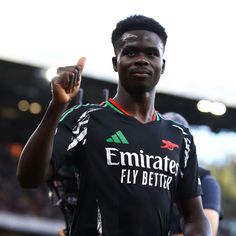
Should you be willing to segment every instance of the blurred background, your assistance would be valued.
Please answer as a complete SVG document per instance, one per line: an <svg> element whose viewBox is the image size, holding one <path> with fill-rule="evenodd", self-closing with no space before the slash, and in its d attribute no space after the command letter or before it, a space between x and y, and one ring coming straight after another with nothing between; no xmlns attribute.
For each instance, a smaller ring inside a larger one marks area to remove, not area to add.
<svg viewBox="0 0 236 236"><path fill-rule="evenodd" d="M55 206L49 197L49 190L46 185L37 190L25 190L20 188L16 179L16 166L21 151L25 143L40 121L46 109L51 97L50 86L50 80L55 73L55 68L59 66L75 64L80 56L87 56L87 61L81 86L84 92L83 103L100 103L104 98L104 88L112 98L116 91L117 76L112 69L111 59L113 55L112 46L110 41L111 33L117 21L133 14L143 14L154 18L164 25L169 36L165 52L166 64L166 71L157 87L156 108L160 113L171 111L179 112L189 121L191 130L194 136L200 164L205 167L209 168L220 184L222 191L222 205L224 213L224 218L221 222L219 235L228 236L236 235L236 95L235 91L236 83L236 73L234 64L234 58L236 54L236 38L234 4L233 0L164 1L140 0L99 1L51 0L32 1L28 0L2 0L0 4L0 27L1 31L0 50L0 192L0 236L28 236L55 235L58 230L64 226L64 220L59 208ZM78 97L73 103L80 102Z"/></svg>

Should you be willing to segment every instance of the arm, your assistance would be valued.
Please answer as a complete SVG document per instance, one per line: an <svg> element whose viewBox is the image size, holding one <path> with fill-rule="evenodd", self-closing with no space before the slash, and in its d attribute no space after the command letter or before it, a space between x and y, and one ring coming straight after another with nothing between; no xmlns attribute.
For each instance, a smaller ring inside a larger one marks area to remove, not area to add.
<svg viewBox="0 0 236 236"><path fill-rule="evenodd" d="M22 187L28 188L32 188L37 187L44 181L52 174L52 169L50 166L50 161L52 153L54 137L55 132L60 118L62 114L65 110L72 98L75 97L79 90L80 86L81 77L81 73L84 67L85 62L85 58L80 58L76 66L66 67L59 69L58 74L52 81L52 99L44 116L42 120L39 125L29 139L24 148L22 152L18 163L17 170L17 177L19 182Z"/></svg>
<svg viewBox="0 0 236 236"><path fill-rule="evenodd" d="M66 236L67 235L64 230L63 228L62 231L61 229L58 233L58 236Z"/></svg>
<svg viewBox="0 0 236 236"><path fill-rule="evenodd" d="M193 137L190 132L186 129L185 137L183 157L180 161L180 165L182 168L182 174L179 180L177 191L176 201L178 202L178 207L181 214L183 218L183 234L186 236L211 236L211 230L210 225L205 215L204 215L201 196L202 192L201 183L199 176L199 171L196 151L196 147L194 143Z"/></svg>
<svg viewBox="0 0 236 236"><path fill-rule="evenodd" d="M183 225L184 236L211 236L211 230L210 225L205 215L204 214L202 206L201 197L199 196L200 197L196 197L184 200L181 201L178 206L183 216L183 221L184 219Z"/></svg>
<svg viewBox="0 0 236 236"><path fill-rule="evenodd" d="M216 236L218 231L219 220L219 216L218 212L214 211L216 210L208 209L204 209L204 213L206 216L211 226L212 234L212 236ZM177 234L171 234L171 236L183 236L183 234L181 233Z"/></svg>
<svg viewBox="0 0 236 236"><path fill-rule="evenodd" d="M221 207L221 191L220 186L217 181L214 177L210 175L205 175L201 180L203 192L202 199L202 204L204 209L204 213L206 216L208 220L211 227L212 232L212 236L216 236L218 231L220 217ZM183 236L183 234L171 234L171 236Z"/></svg>
<svg viewBox="0 0 236 236"><path fill-rule="evenodd" d="M217 211L210 209L204 209L204 213L206 216L208 220L211 227L212 232L212 236L217 236L218 229L219 223L219 213ZM177 234L171 234L171 236L185 236L181 233Z"/></svg>
<svg viewBox="0 0 236 236"><path fill-rule="evenodd" d="M204 210L204 212L211 226L212 231L212 235L215 236L217 235L220 217L221 209L221 191L220 186L216 179L212 176L210 175L206 175L206 176L202 178L202 190L203 188L202 202Z"/></svg>
<svg viewBox="0 0 236 236"><path fill-rule="evenodd" d="M212 209L204 209L204 212L211 226L212 234L212 236L217 236L218 229L219 223L219 213L216 211Z"/></svg>

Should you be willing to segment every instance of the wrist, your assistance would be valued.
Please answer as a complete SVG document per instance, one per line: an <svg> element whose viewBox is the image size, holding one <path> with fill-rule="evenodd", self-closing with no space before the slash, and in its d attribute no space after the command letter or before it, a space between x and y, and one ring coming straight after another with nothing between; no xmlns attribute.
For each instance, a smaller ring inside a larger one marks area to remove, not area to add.
<svg viewBox="0 0 236 236"><path fill-rule="evenodd" d="M52 99L49 104L48 109L50 111L54 114L57 115L55 114L59 115L63 115L62 114L67 108L69 104L70 103L60 103L56 102Z"/></svg>

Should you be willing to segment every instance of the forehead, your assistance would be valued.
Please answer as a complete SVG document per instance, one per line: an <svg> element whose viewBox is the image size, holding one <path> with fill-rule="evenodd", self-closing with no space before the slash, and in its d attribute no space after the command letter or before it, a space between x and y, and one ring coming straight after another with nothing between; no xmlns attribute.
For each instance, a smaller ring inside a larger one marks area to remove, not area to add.
<svg viewBox="0 0 236 236"><path fill-rule="evenodd" d="M155 33L150 31L144 30L132 30L134 31L129 31L124 33L121 38L120 41L121 44L123 45L128 43L128 44L130 43L139 41L151 43L157 46L161 46L163 49L164 47L163 43L159 36Z"/></svg>

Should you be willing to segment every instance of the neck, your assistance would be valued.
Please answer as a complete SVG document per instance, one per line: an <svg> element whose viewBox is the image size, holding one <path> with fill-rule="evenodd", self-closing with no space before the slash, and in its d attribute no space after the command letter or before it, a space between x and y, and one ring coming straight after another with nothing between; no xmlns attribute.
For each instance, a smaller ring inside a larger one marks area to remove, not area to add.
<svg viewBox="0 0 236 236"><path fill-rule="evenodd" d="M147 92L138 96L133 96L126 92L121 94L120 95L119 90L113 99L116 103L117 103L125 110L129 113L129 115L135 118L142 123L146 123L152 121L152 117L155 111L154 105L155 101L155 93L154 91L150 92Z"/></svg>

